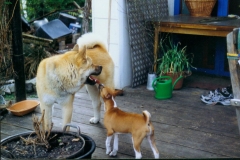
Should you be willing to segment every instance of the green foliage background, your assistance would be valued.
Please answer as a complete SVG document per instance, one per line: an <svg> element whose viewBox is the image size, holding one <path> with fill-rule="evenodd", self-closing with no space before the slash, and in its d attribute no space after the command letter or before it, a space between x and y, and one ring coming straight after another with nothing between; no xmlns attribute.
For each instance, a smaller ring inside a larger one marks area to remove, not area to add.
<svg viewBox="0 0 240 160"><path fill-rule="evenodd" d="M29 21L30 21L45 15L45 14L58 10L67 10L76 9L72 2L75 1L79 6L83 7L84 5L85 0L20 0L22 1L26 1L26 8L24 9L27 13L27 17L24 17ZM23 13L23 10L22 11Z"/></svg>

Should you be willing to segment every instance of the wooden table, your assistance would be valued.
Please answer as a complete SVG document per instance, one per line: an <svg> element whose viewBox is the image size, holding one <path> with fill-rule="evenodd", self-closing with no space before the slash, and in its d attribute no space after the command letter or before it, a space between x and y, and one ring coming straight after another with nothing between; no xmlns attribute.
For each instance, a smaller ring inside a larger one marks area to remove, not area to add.
<svg viewBox="0 0 240 160"><path fill-rule="evenodd" d="M240 27L240 19L235 18L221 17L195 17L180 15L176 15L178 16L171 16L165 17L160 21L153 21L154 29L155 27L154 46L154 62L157 58L157 56L159 41L159 33L163 32L174 33L183 34L198 35L209 36L226 37L228 33L232 32L234 28L236 28ZM154 68L155 72L156 70L156 65Z"/></svg>

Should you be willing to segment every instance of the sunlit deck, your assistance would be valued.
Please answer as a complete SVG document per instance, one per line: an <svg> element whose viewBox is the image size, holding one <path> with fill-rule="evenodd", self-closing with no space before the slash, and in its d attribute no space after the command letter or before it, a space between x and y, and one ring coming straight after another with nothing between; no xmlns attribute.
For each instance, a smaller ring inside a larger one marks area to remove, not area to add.
<svg viewBox="0 0 240 160"><path fill-rule="evenodd" d="M180 90L173 91L173 98L166 100L156 100L154 97L154 92L147 90L145 85L134 88L125 88L124 91L125 92L124 96L115 97L118 105L122 110L140 113L144 110L148 110L152 115L152 121L155 128L155 136L157 146L160 152L161 158L224 158L228 157L235 158L240 158L240 137L236 117L235 108L231 106L213 105L207 105L201 102L199 97L207 91L202 89L185 87ZM106 131L101 120L100 124L90 124L89 121L93 114L92 109L91 102L84 87L81 91L76 94L74 102L74 110L72 123L80 126L82 133L87 135L93 138L96 144L96 149L92 156L95 159L112 158L105 154L105 147ZM18 117L8 114L1 122L1 139L19 133L32 130L32 113L22 117ZM119 135L119 152L116 158L134 158L134 151L132 147L132 141L130 135ZM61 130L61 108L56 105L53 117L54 129ZM147 140L144 140L141 146L143 158L154 158ZM40 116L40 110L38 107L35 111L36 115ZM104 113L103 106L101 113L103 118Z"/></svg>

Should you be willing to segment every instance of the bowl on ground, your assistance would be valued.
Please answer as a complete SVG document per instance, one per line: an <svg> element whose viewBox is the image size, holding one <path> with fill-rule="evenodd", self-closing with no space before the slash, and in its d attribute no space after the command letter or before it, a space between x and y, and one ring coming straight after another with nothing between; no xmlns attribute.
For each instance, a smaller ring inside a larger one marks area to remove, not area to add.
<svg viewBox="0 0 240 160"><path fill-rule="evenodd" d="M35 100L25 100L15 103L6 109L9 111L14 115L18 116L22 116L27 114L35 110L36 108L40 103L39 101Z"/></svg>

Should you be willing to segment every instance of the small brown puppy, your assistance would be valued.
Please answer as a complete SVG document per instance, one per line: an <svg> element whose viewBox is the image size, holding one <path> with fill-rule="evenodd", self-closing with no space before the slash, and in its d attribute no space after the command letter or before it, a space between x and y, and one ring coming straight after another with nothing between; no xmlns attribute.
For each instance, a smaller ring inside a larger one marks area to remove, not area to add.
<svg viewBox="0 0 240 160"><path fill-rule="evenodd" d="M142 157L140 149L140 146L144 138L147 137L149 143L154 154L154 158L159 158L159 152L156 146L154 136L154 128L150 120L151 115L147 110L143 111L143 114L130 113L126 112L123 111L118 108L114 99L115 96L110 89L100 84L99 86L101 98L102 96L104 103L105 114L104 117L104 124L107 130L106 149L106 154L108 154L111 156L115 156L117 155L118 147L118 134L127 133L131 133L132 137L133 145L135 153L135 158L140 158ZM114 135L114 139L113 150L111 150L110 142L113 135Z"/></svg>

